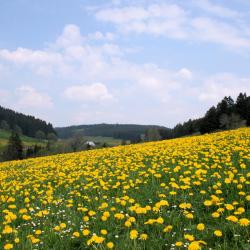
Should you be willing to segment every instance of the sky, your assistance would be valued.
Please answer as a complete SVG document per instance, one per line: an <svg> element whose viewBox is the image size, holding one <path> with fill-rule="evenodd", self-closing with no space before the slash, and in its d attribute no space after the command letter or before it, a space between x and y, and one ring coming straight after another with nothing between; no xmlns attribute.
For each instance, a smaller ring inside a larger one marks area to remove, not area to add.
<svg viewBox="0 0 250 250"><path fill-rule="evenodd" d="M76 124L114 123L154 124L172 127L191 118L201 117L209 107L216 104L225 96L236 98L240 92L250 92L250 0L163 0L71 0L0 0L0 105L26 114L30 114L50 122L55 126L66 126Z"/></svg>

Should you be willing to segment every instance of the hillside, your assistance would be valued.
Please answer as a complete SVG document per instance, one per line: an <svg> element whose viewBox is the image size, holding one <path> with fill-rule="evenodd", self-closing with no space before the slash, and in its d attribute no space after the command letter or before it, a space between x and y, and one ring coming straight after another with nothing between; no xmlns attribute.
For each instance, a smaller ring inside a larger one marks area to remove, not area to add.
<svg viewBox="0 0 250 250"><path fill-rule="evenodd" d="M55 133L52 124L48 123L42 120L29 115L26 115L0 106L0 124L2 127L5 126L9 128L7 129L14 129L17 127L21 130L24 135L31 137L35 137L37 132L42 131L46 136L50 133Z"/></svg>
<svg viewBox="0 0 250 250"><path fill-rule="evenodd" d="M168 249L185 249L189 250L200 249L249 249L250 201L249 187L250 179L250 128L240 129L211 134L154 142L131 145L30 159L26 160L0 163L0 212L3 216L0 221L1 235L0 248L9 247L17 250L26 249L60 250L83 249L115 249L119 250L130 249L136 250L143 249L155 250Z"/></svg>
<svg viewBox="0 0 250 250"><path fill-rule="evenodd" d="M162 126L148 125L123 124L95 124L93 125L81 125L77 126L61 127L55 128L56 131L59 138L64 138L64 139L72 137L74 134L79 133L83 134L85 136L95 136L110 137L118 139L128 140L135 141L139 139L141 135L146 133L145 132L149 129L153 128L162 129L168 129Z"/></svg>
<svg viewBox="0 0 250 250"><path fill-rule="evenodd" d="M190 119L187 121L182 123L178 123L174 128L170 129L163 126L145 125L121 124L105 124L85 125L65 127L55 129L60 138L69 138L78 133L88 136L98 136L109 137L136 142L140 141L141 135L145 134L147 130L154 128L158 130L162 139L168 139L202 133L200 134L215 132L215 131L233 129L246 126L250 126L250 97L245 93L240 93L235 101L229 96L224 98L214 106L210 107L204 115L197 119Z"/></svg>
<svg viewBox="0 0 250 250"><path fill-rule="evenodd" d="M46 145L46 141L40 140L30 137L22 135L20 137L25 147L30 146L38 145L40 146L44 146ZM5 146L7 145L11 132L0 129L0 154Z"/></svg>
<svg viewBox="0 0 250 250"><path fill-rule="evenodd" d="M33 117L20 114L11 110L4 109L0 110L0 118L5 120L0 120L0 127L8 131L12 129L25 135L32 134L28 136L48 140L47 146L40 145L41 147L24 148L23 152L19 158L28 157L32 157L70 152L75 152L89 149L87 141L93 141L96 148L109 147L125 144L136 143L148 141L155 141L202 134L234 129L250 125L250 97L245 93L240 93L235 101L229 96L224 98L214 106L208 109L204 116L197 119L190 119L182 124L180 123L171 129L163 126L128 124L105 124L81 125L65 127L60 127L53 129L52 125ZM7 141L0 141L0 154L3 146ZM26 138L24 142L25 146L29 145ZM6 157L6 159L18 159L13 157ZM12 122L8 122L8 117ZM38 125L43 126L39 129ZM11 150L10 152L16 151Z"/></svg>

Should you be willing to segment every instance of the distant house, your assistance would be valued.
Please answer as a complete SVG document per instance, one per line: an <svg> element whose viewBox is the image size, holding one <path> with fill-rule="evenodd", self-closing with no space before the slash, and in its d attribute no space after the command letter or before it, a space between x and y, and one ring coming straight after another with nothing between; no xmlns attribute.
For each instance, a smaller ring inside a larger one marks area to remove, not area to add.
<svg viewBox="0 0 250 250"><path fill-rule="evenodd" d="M86 141L85 144L86 145L89 147L96 147L96 144L92 141Z"/></svg>

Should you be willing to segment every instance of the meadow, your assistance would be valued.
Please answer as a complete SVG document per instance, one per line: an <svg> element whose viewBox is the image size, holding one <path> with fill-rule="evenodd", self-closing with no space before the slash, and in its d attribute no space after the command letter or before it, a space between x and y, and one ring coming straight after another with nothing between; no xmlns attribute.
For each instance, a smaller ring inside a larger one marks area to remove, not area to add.
<svg viewBox="0 0 250 250"><path fill-rule="evenodd" d="M96 143L102 144L105 143L109 146L116 146L121 145L122 141L122 140L110 137L98 136L84 136L84 139L88 141L92 141Z"/></svg>
<svg viewBox="0 0 250 250"><path fill-rule="evenodd" d="M56 250L85 249L153 249L186 249L190 250L209 249L250 249L250 192L250 128L242 129L170 140L86 151L77 153L65 154L4 163L0 163L0 249L52 249Z"/></svg>
<svg viewBox="0 0 250 250"><path fill-rule="evenodd" d="M25 147L37 145L42 146L46 146L46 142L45 140L41 140L34 138L29 137L24 135L21 135L20 137ZM5 148L8 143L11 133L12 132L1 129L0 130L0 151L1 151Z"/></svg>

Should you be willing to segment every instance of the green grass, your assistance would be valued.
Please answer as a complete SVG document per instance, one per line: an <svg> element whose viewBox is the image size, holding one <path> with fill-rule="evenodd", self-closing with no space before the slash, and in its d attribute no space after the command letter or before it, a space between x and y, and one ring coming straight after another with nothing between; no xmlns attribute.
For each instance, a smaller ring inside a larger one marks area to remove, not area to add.
<svg viewBox="0 0 250 250"><path fill-rule="evenodd" d="M93 141L96 145L97 149L98 148L102 147L105 142L108 147L112 146L110 147L121 145L121 140L112 138L112 137L93 136L84 136L84 140L87 141ZM59 140L51 145L51 152L54 154L59 153L63 153L72 152L72 149L70 145L70 140L72 139L59 139Z"/></svg>
<svg viewBox="0 0 250 250"><path fill-rule="evenodd" d="M160 250L164 249L183 250L222 250L235 249L249 250L250 231L246 224L250 216L249 204L250 198L249 191L250 165L249 158L250 128L200 136L102 149L46 157L34 158L22 161L0 163L0 249L6 249L25 250L81 250L85 249L106 250L108 241L114 243L114 250ZM197 227L201 222L205 225L201 232ZM218 229L223 234L219 237L213 233ZM90 234L85 236L82 229L89 230ZM146 240L141 239L142 234L149 236ZM183 242L181 247L174 246L178 242ZM233 216L237 219L234 222L228 219ZM132 219L130 226L124 223ZM215 212L219 213L219 217L212 216ZM107 230L107 234L102 234L103 229ZM171 225L170 231L164 230ZM197 247L192 247L193 240ZM116 216L124 214L123 218ZM138 235L132 236L135 231ZM98 240L103 239L103 244ZM20 242L14 242L18 238Z"/></svg>
<svg viewBox="0 0 250 250"><path fill-rule="evenodd" d="M31 146L36 144L40 146L44 146L46 145L46 141L44 140L39 140L35 138L32 138L27 136L21 135L21 137L20 137L22 141L24 146L26 147ZM12 132L4 130L0 129L0 151L7 145L9 138Z"/></svg>
<svg viewBox="0 0 250 250"><path fill-rule="evenodd" d="M111 137L95 136L83 136L87 139L86 140L90 141L94 141L96 143L106 143L110 146L116 146L121 144L121 140L120 139L116 139Z"/></svg>

